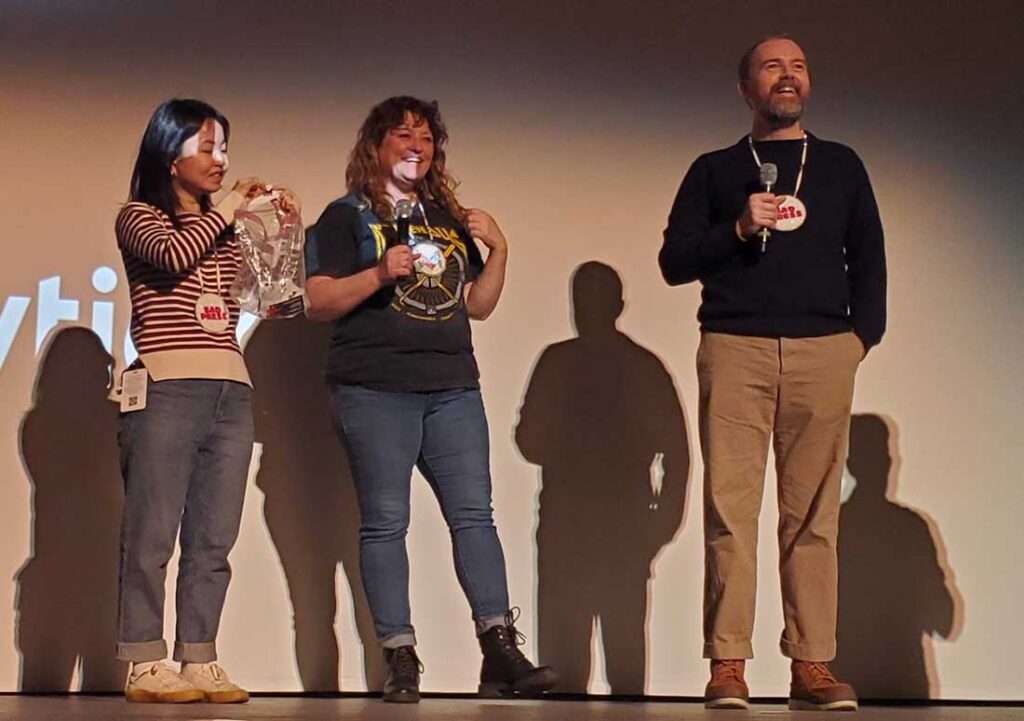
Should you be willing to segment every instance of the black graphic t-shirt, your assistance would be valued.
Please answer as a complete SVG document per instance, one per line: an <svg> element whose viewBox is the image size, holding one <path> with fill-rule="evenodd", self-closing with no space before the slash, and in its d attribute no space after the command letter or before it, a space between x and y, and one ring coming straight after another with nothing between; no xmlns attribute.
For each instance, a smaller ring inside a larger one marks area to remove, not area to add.
<svg viewBox="0 0 1024 721"><path fill-rule="evenodd" d="M417 255L416 273L393 286L386 286L349 313L335 321L328 353L326 376L328 383L352 384L385 391L416 392L478 387L479 374L473 351L469 321L464 302L465 285L476 278L484 266L478 248L463 227L445 209L429 203L415 211L409 228ZM308 229L306 240L306 271L308 276L348 277L376 265L386 249L396 241L394 224L381 222L363 200L351 194L329 205L313 227Z"/></svg>

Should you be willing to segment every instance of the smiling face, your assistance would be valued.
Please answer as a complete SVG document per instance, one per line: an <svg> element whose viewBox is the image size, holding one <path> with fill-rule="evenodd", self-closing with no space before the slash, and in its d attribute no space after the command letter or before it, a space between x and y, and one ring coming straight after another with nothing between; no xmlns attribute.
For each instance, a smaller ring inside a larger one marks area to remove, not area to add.
<svg viewBox="0 0 1024 721"><path fill-rule="evenodd" d="M759 117L772 127L786 127L796 124L800 118L810 94L810 80L806 60L800 47L790 39L774 38L759 44L752 54L747 78L740 82L739 89L746 102Z"/></svg>
<svg viewBox="0 0 1024 721"><path fill-rule="evenodd" d="M379 168L386 185L404 194L412 192L418 183L423 180L430 168L434 158L434 137L426 120L415 116L411 113L406 113L403 122L386 133L377 150Z"/></svg>
<svg viewBox="0 0 1024 721"><path fill-rule="evenodd" d="M183 207L193 205L188 201L189 197L197 202L201 196L212 194L220 189L228 167L227 144L224 130L220 123L211 118L205 121L197 133L184 141L180 154L171 167L172 184L182 201Z"/></svg>

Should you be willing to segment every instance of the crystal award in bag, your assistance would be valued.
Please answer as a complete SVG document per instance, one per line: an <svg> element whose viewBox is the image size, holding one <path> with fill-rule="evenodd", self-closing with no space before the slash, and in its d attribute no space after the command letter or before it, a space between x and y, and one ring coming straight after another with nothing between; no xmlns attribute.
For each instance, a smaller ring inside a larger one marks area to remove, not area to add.
<svg viewBox="0 0 1024 721"><path fill-rule="evenodd" d="M265 319L286 318L303 314L305 306L304 231L301 218L297 212L282 209L279 190L253 198L235 214L235 237L244 261L232 286L231 293L243 310Z"/></svg>

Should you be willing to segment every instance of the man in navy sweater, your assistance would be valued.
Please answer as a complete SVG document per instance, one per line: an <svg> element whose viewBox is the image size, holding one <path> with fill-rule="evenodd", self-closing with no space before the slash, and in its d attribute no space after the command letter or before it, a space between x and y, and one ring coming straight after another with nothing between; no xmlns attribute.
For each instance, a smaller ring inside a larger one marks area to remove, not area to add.
<svg viewBox="0 0 1024 721"><path fill-rule="evenodd" d="M704 466L705 551L704 656L711 659L711 678L704 697L709 708L746 708L749 694L743 676L745 659L750 658L755 604L757 530L769 444L773 443L778 481L780 570L785 624L781 639L781 651L793 660L789 707L829 710L856 709L855 690L835 679L826 665L836 654L837 580L837 539L841 481L846 452L855 373L866 352L881 340L885 326L886 269L882 227L870 182L859 157L849 148L806 133L800 119L811 88L804 51L788 37L775 35L745 52L739 66L739 91L754 115L751 133L733 146L699 156L686 174L672 208L658 261L665 279L672 286L700 280L703 299L698 313L702 334L697 360L700 395L699 424ZM762 183L768 163L776 165L777 179L767 191Z"/></svg>

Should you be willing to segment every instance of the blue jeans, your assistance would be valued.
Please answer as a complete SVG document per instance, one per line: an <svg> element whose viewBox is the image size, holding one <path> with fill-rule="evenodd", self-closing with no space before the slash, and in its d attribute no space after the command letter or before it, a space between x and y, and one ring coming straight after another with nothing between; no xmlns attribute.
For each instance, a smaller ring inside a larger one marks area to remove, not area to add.
<svg viewBox="0 0 1024 721"><path fill-rule="evenodd" d="M493 521L487 423L479 390L464 389L419 393L377 391L356 386L331 385L330 404L335 427L349 457L361 512L360 545L361 571L378 638L385 649L416 644L409 603L409 569L405 540L410 518L410 489L413 466L420 470L435 493L451 535L456 574L469 603L478 634L502 623L509 606L504 556Z"/></svg>
<svg viewBox="0 0 1024 721"><path fill-rule="evenodd" d="M118 659L135 662L160 660L167 656L163 625L166 568L180 530L181 551L177 581L175 660L200 663L217 660L215 641L231 572L227 557L238 535L253 440L250 387L231 381L189 379L150 382L146 409L120 414L118 436L125 490L120 559Z"/></svg>

